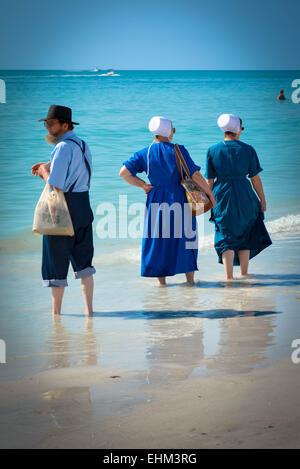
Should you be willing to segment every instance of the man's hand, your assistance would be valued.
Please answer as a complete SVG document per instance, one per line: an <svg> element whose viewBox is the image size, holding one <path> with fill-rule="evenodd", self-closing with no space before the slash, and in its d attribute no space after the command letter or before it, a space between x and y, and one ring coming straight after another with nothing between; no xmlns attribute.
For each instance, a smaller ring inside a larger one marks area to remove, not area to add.
<svg viewBox="0 0 300 469"><path fill-rule="evenodd" d="M39 163L34 165L31 169L31 173L35 175L36 176L40 176L41 180L42 178L46 184L50 174L50 169L51 163L49 162L47 163Z"/></svg>
<svg viewBox="0 0 300 469"><path fill-rule="evenodd" d="M36 176L39 176L46 182L48 175L47 173L50 173L50 168L51 162L45 163L41 162L32 166L31 171L32 174ZM50 184L50 188L59 192L61 189L55 187L51 185Z"/></svg>
<svg viewBox="0 0 300 469"><path fill-rule="evenodd" d="M31 170L31 174L35 175L36 176L40 176L39 170L42 165L45 166L48 171L50 171L50 162L47 163L41 162L32 166Z"/></svg>
<svg viewBox="0 0 300 469"><path fill-rule="evenodd" d="M37 172L37 176L38 175L43 179L45 179L45 173L50 173L50 163L41 163L43 164L39 165Z"/></svg>
<svg viewBox="0 0 300 469"><path fill-rule="evenodd" d="M54 192L54 190L58 192L62 191L61 190L60 188L55 187L51 185L48 186L51 188Z"/></svg>

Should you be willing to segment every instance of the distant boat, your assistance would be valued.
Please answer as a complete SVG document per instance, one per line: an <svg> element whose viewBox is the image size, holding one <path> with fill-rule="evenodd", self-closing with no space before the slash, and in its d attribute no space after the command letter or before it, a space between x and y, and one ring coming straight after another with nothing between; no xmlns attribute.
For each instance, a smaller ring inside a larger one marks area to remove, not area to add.
<svg viewBox="0 0 300 469"><path fill-rule="evenodd" d="M103 73L99 76L120 76L119 74L115 73L116 72L112 69L110 69L105 73Z"/></svg>
<svg viewBox="0 0 300 469"><path fill-rule="evenodd" d="M99 69L99 68L95 66L93 69L93 72L98 72L102 69Z"/></svg>

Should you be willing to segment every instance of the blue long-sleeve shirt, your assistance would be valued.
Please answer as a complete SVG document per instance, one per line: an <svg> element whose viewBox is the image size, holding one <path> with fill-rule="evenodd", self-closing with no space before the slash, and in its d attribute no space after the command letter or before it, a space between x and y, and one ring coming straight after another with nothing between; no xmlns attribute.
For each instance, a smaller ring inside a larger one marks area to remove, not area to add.
<svg viewBox="0 0 300 469"><path fill-rule="evenodd" d="M68 131L63 136L60 141L56 144L54 149L51 154L50 158L51 162L50 169L50 175L47 182L51 185L60 189L66 193L77 178L78 179L73 189L73 192L83 192L89 189L88 184L89 174L85 164L83 154L79 146L75 143L71 141L65 141L69 138L77 141L82 149L82 142L73 131ZM85 155L92 171L92 156L87 143L85 149Z"/></svg>

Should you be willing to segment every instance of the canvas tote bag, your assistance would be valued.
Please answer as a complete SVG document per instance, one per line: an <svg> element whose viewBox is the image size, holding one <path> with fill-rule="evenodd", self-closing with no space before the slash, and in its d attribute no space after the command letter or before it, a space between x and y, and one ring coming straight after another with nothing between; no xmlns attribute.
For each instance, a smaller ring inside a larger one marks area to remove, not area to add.
<svg viewBox="0 0 300 469"><path fill-rule="evenodd" d="M74 236L74 231L72 222L63 191L58 191L56 190L50 191L50 186L46 184L35 209L33 225L32 231L36 234L47 235L51 235Z"/></svg>

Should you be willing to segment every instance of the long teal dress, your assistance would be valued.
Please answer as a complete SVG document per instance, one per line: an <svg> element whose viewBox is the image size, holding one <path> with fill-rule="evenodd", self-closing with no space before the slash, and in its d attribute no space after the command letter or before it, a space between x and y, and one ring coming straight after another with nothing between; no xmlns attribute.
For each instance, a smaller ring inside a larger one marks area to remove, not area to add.
<svg viewBox="0 0 300 469"><path fill-rule="evenodd" d="M163 277L197 270L198 239L197 232L197 223L195 217L192 217L187 202L185 191L181 185L181 177L178 169L174 152L174 144L168 142L152 143L147 159L149 146L137 152L128 160L123 163L134 177L138 173L147 172L150 183L154 188L147 194L142 250L141 275L148 277ZM184 146L179 145L188 167L191 175L201 169L193 161ZM172 209L176 204L181 216L177 217Z"/></svg>
<svg viewBox="0 0 300 469"><path fill-rule="evenodd" d="M261 204L249 180L263 170L255 150L252 146L238 140L224 140L208 149L206 164L206 177L211 179L215 178L213 190L217 205L211 210L211 216L209 221L215 224L215 240L214 244L218 257L218 262L222 263L222 253L227 250L234 250L234 265L239 265L238 250L250 250L250 259L272 244L271 240L264 223L264 214L261 209Z"/></svg>

